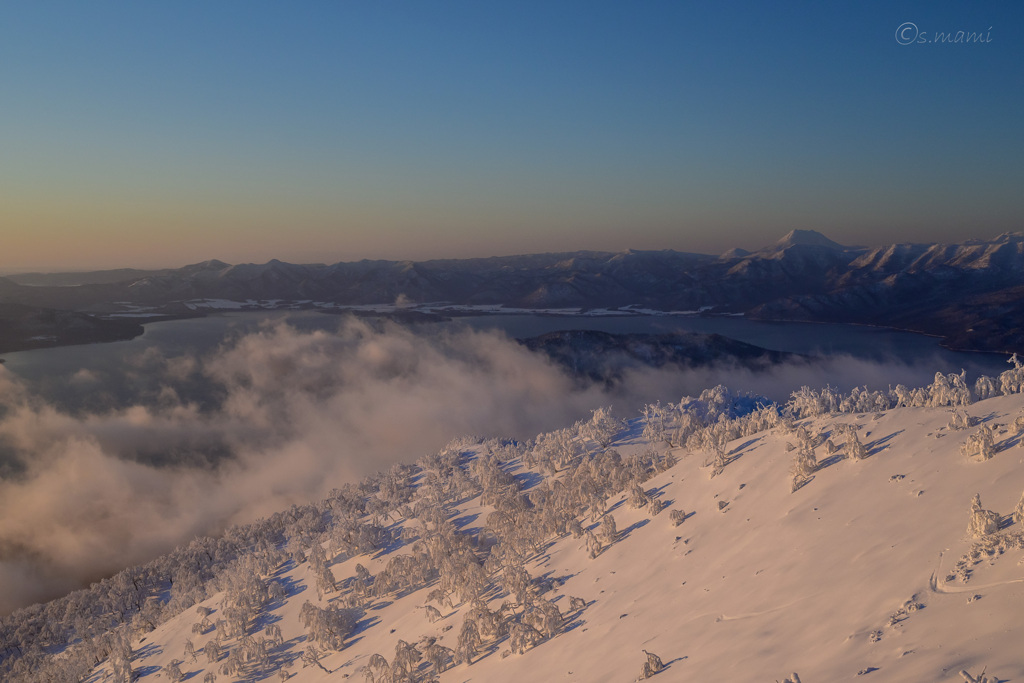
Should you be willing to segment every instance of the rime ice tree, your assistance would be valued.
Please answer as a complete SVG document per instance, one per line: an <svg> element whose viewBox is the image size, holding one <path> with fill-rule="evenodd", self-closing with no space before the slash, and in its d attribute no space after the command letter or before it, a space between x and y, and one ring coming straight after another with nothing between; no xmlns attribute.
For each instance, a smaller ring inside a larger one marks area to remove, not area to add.
<svg viewBox="0 0 1024 683"><path fill-rule="evenodd" d="M974 387L974 392L978 400L983 400L1000 395L999 387L994 379L985 375L981 375L976 381Z"/></svg>
<svg viewBox="0 0 1024 683"><path fill-rule="evenodd" d="M983 509L981 505L980 494L976 494L972 500L969 523L967 531L973 538L980 538L998 532L1001 519L999 514L989 510Z"/></svg>
<svg viewBox="0 0 1024 683"><path fill-rule="evenodd" d="M454 651L437 643L435 638L427 638L423 652L424 657L434 668L435 671L439 673L443 672L447 669L454 657Z"/></svg>
<svg viewBox="0 0 1024 683"><path fill-rule="evenodd" d="M541 598L532 603L524 615L523 621L537 629L545 638L553 638L561 629L564 621L561 612L553 602Z"/></svg>
<svg viewBox="0 0 1024 683"><path fill-rule="evenodd" d="M616 523L612 514L608 513L603 518L600 530L601 536L605 543L609 545L613 544L617 539L618 535Z"/></svg>
<svg viewBox="0 0 1024 683"><path fill-rule="evenodd" d="M791 469L792 481L792 491L795 491L805 484L817 469L818 465L816 458L812 450L802 447L797 450Z"/></svg>
<svg viewBox="0 0 1024 683"><path fill-rule="evenodd" d="M458 662L464 662L470 665L482 646L482 640L476 622L467 616L464 620L458 639L455 651L455 655Z"/></svg>
<svg viewBox="0 0 1024 683"><path fill-rule="evenodd" d="M333 673L328 669L319 661L323 654L323 653L314 646L311 645L302 652L301 658L303 662L303 667L310 666L316 666L328 674Z"/></svg>
<svg viewBox="0 0 1024 683"><path fill-rule="evenodd" d="M356 613L352 610L345 609L332 606L322 609L306 600L301 609L299 616L302 624L307 630L309 640L329 649L339 651L344 648L344 640L354 629L356 621Z"/></svg>
<svg viewBox="0 0 1024 683"><path fill-rule="evenodd" d="M973 426L977 423L976 419L969 416L966 412L962 412L954 409L948 426L950 430L959 431L967 429Z"/></svg>
<svg viewBox="0 0 1024 683"><path fill-rule="evenodd" d="M652 444L656 444L666 439L666 423L667 419L666 410L658 403L645 405L642 411L643 430L642 435L646 440Z"/></svg>
<svg viewBox="0 0 1024 683"><path fill-rule="evenodd" d="M622 430L623 423L613 417L610 407L602 407L593 411L591 420L583 425L581 429L581 435L594 441L606 448L618 432Z"/></svg>
<svg viewBox="0 0 1024 683"><path fill-rule="evenodd" d="M961 452L965 455L974 460L985 461L990 459L995 456L994 430L987 425L982 425L977 431L969 436L967 441L961 447Z"/></svg>
<svg viewBox="0 0 1024 683"><path fill-rule="evenodd" d="M534 627L524 623L518 622L514 622L510 627L510 635L509 642L511 651L516 654L522 654L543 641L543 635Z"/></svg>
<svg viewBox="0 0 1024 683"><path fill-rule="evenodd" d="M180 669L180 661L175 659L163 668L163 673L171 683L179 683L183 680L184 676L183 672Z"/></svg>
<svg viewBox="0 0 1024 683"><path fill-rule="evenodd" d="M1024 387L1024 366L1015 352L1008 362L1012 364L1013 368L1000 374L1000 388L1002 393L1008 395L1020 393Z"/></svg>
<svg viewBox="0 0 1024 683"><path fill-rule="evenodd" d="M663 670L665 666L660 658L656 654L643 650L641 651L647 656L647 660L643 664L640 677L642 679L646 679Z"/></svg>
<svg viewBox="0 0 1024 683"><path fill-rule="evenodd" d="M869 453L866 447L859 439L855 427L850 425L848 429L847 444L849 451L849 457L853 460L863 460L869 457Z"/></svg>
<svg viewBox="0 0 1024 683"><path fill-rule="evenodd" d="M396 645L396 650L394 659L391 665L392 676L397 680L401 680L412 676L417 664L422 659L423 654L417 647L400 639Z"/></svg>
<svg viewBox="0 0 1024 683"><path fill-rule="evenodd" d="M208 663L215 663L220 659L221 651L220 647L216 639L210 639L207 643L203 650Z"/></svg>

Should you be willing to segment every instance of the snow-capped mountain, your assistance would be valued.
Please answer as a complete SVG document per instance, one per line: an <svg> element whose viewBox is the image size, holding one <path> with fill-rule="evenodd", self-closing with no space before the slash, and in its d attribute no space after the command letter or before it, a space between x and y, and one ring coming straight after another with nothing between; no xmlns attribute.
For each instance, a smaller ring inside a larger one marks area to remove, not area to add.
<svg viewBox="0 0 1024 683"><path fill-rule="evenodd" d="M167 313L189 313L183 301L280 302L303 305L421 304L442 302L464 306L482 305L526 309L611 309L629 307L652 310L731 312L762 319L850 322L892 326L943 336L951 347L979 350L1024 351L1024 309L1019 295L1024 287L1024 235L1007 233L987 242L974 240L959 244L897 244L872 249L842 246L815 231L794 230L769 247L751 252L735 249L719 257L670 251L580 252L455 260L411 261L364 261L329 265L291 264L275 260L262 264L229 265L216 260L113 282L117 270L103 276L82 275L81 286L43 286L44 278L33 276L29 287L12 280L0 281L0 301L97 313L113 313L129 305ZM66 274L55 276L53 282L69 283Z"/></svg>

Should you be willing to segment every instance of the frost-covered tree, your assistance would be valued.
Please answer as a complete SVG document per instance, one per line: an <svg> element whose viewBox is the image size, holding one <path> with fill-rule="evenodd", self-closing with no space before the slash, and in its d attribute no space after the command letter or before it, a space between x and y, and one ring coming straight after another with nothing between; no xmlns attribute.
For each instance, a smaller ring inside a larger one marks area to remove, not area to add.
<svg viewBox="0 0 1024 683"><path fill-rule="evenodd" d="M531 604L524 615L523 620L541 632L545 637L550 639L560 632L564 623L564 619L556 603L540 598Z"/></svg>
<svg viewBox="0 0 1024 683"><path fill-rule="evenodd" d="M1010 395L1020 393L1024 387L1024 365L1015 352L1008 362L1013 365L1013 368L1000 374L999 380L1001 392L1006 395Z"/></svg>
<svg viewBox="0 0 1024 683"><path fill-rule="evenodd" d="M516 654L522 654L544 640L543 635L536 629L528 624L520 622L515 622L510 626L509 633L509 643L511 651Z"/></svg>
<svg viewBox="0 0 1024 683"><path fill-rule="evenodd" d="M847 429L847 439L848 457L852 460L857 461L867 459L870 455L865 445L859 439L855 425L849 425Z"/></svg>
<svg viewBox="0 0 1024 683"><path fill-rule="evenodd" d="M659 656L645 650L641 651L646 655L647 659L643 664L640 676L641 679L646 679L663 670L665 666Z"/></svg>
<svg viewBox="0 0 1024 683"><path fill-rule="evenodd" d="M795 491L805 484L817 469L818 463L813 451L807 448L802 447L797 450L791 469L792 485L792 491Z"/></svg>
<svg viewBox="0 0 1024 683"><path fill-rule="evenodd" d="M179 683L184 679L184 675L180 668L181 661L175 659L162 668L162 673L166 678L166 679L172 683Z"/></svg>
<svg viewBox="0 0 1024 683"><path fill-rule="evenodd" d="M616 523L614 517L611 513L607 513L602 520L600 530L601 538L605 544L610 545L614 543L618 537L618 533Z"/></svg>
<svg viewBox="0 0 1024 683"><path fill-rule="evenodd" d="M957 431L965 430L972 427L977 424L977 419L972 417L965 412L954 409L952 413L948 427L950 430Z"/></svg>
<svg viewBox="0 0 1024 683"><path fill-rule="evenodd" d="M1013 512L1013 521L1016 523L1020 523L1024 522L1024 493L1021 498Z"/></svg>
<svg viewBox="0 0 1024 683"><path fill-rule="evenodd" d="M937 371L932 384L928 389L928 405L933 407L940 406L966 406L972 402L971 392L966 383L966 373L962 370L960 374L951 373L947 375Z"/></svg>
<svg viewBox="0 0 1024 683"><path fill-rule="evenodd" d="M219 643L217 639L210 639L203 649L204 654L208 663L215 663L220 659L221 651Z"/></svg>
<svg viewBox="0 0 1024 683"><path fill-rule="evenodd" d="M477 624L473 619L467 616L463 621L462 627L459 634L455 651L456 660L460 663L464 662L471 666L473 659L479 652L482 647L482 641Z"/></svg>
<svg viewBox="0 0 1024 683"><path fill-rule="evenodd" d="M423 658L423 653L415 646L400 639L396 645L395 656L391 664L391 674L394 679L399 680L411 678L419 661Z"/></svg>
<svg viewBox="0 0 1024 683"><path fill-rule="evenodd" d="M684 522L687 516L687 514L684 510L674 509L670 511L670 518L674 526L678 526Z"/></svg>
<svg viewBox="0 0 1024 683"><path fill-rule="evenodd" d="M996 451L994 437L994 430L987 425L982 425L978 430L970 435L967 440L961 447L961 452L965 455L974 460L985 461L994 457Z"/></svg>
<svg viewBox="0 0 1024 683"><path fill-rule="evenodd" d="M426 637L421 643L422 650L424 659L431 665L436 673L444 672L452 663L454 656L454 651L436 642L436 638L430 637Z"/></svg>
<svg viewBox="0 0 1024 683"><path fill-rule="evenodd" d="M590 421L582 425L580 432L581 436L593 440L603 448L607 448L616 435L623 429L623 423L614 417L610 407L602 407L593 411Z"/></svg>
<svg viewBox="0 0 1024 683"><path fill-rule="evenodd" d="M284 641L282 631L279 625L275 623L267 626L264 631L265 635L268 636L269 640L276 645L280 644Z"/></svg>
<svg viewBox="0 0 1024 683"><path fill-rule="evenodd" d="M999 683L998 677L991 677L985 676L985 668L978 676L974 676L964 669L963 669L958 673L963 679L964 683Z"/></svg>
<svg viewBox="0 0 1024 683"><path fill-rule="evenodd" d="M997 532L999 529L1001 518L999 514L990 510L983 509L981 503L980 494L976 494L972 500L969 521L967 532L974 538L980 538Z"/></svg>
<svg viewBox="0 0 1024 683"><path fill-rule="evenodd" d="M299 615L300 621L306 630L310 642L314 642L327 649L338 651L344 648L344 641L353 631L358 619L358 613L354 610L346 609L331 605L325 608L321 608L306 600L301 609Z"/></svg>
<svg viewBox="0 0 1024 683"><path fill-rule="evenodd" d="M328 674L333 673L323 665L320 661L323 654L317 647L311 645L302 652L301 657L304 668L308 666L316 666Z"/></svg>
<svg viewBox="0 0 1024 683"><path fill-rule="evenodd" d="M657 444L671 439L668 435L667 427L670 417L667 410L659 403L646 405L642 409L642 418L643 428L642 435L650 444Z"/></svg>
<svg viewBox="0 0 1024 683"><path fill-rule="evenodd" d="M1000 389L998 383L993 378L986 375L982 375L975 380L974 389L974 393L978 401L1000 395Z"/></svg>

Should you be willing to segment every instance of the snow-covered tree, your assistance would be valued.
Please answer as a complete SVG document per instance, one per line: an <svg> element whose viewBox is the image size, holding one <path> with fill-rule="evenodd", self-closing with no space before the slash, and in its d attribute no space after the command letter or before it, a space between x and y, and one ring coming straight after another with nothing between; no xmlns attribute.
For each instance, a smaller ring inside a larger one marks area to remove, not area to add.
<svg viewBox="0 0 1024 683"><path fill-rule="evenodd" d="M470 665L473 663L473 659L479 652L482 646L482 641L477 624L473 619L467 616L463 621L455 650L455 656L457 661L461 663L464 662Z"/></svg>
<svg viewBox="0 0 1024 683"><path fill-rule="evenodd" d="M431 665L436 673L440 673L445 671L450 665L454 658L454 651L451 649L437 643L435 638L429 637L423 643L423 656Z"/></svg>
<svg viewBox="0 0 1024 683"><path fill-rule="evenodd" d="M847 429L847 440L846 444L848 449L848 457L852 460L863 460L869 457L869 453L865 445L859 439L855 425L850 425Z"/></svg>
<svg viewBox="0 0 1024 683"><path fill-rule="evenodd" d="M646 650L642 650L647 658L642 667L640 678L642 679L646 679L663 670L665 666L659 656Z"/></svg>
<svg viewBox="0 0 1024 683"><path fill-rule="evenodd" d="M331 650L339 651L344 648L344 641L354 630L359 614L353 610L338 607L332 605L325 608L321 608L306 600L301 609L299 615L300 621L307 630L309 641Z"/></svg>
<svg viewBox="0 0 1024 683"><path fill-rule="evenodd" d="M423 658L423 654L416 646L399 639L396 645L395 656L391 664L391 675L396 680L401 680L411 678L416 668L418 662Z"/></svg>
<svg viewBox="0 0 1024 683"><path fill-rule="evenodd" d="M980 494L976 494L972 500L969 521L967 532L974 538L980 538L997 532L999 529L1001 518L999 514L990 510L982 509L981 503Z"/></svg>
<svg viewBox="0 0 1024 683"><path fill-rule="evenodd" d="M998 383L993 378L986 375L982 375L975 380L974 389L974 393L978 401L1000 395L1000 389Z"/></svg>
<svg viewBox="0 0 1024 683"><path fill-rule="evenodd" d="M1024 522L1024 493L1021 498L1013 512L1013 521L1016 523L1020 523Z"/></svg>
<svg viewBox="0 0 1024 683"><path fill-rule="evenodd" d="M817 469L818 465L817 460L812 450L802 447L797 450L791 469L792 485L792 491L795 491L805 484Z"/></svg>
<svg viewBox="0 0 1024 683"><path fill-rule="evenodd" d="M606 448L617 434L623 429L623 423L614 417L610 407L602 407L593 411L591 420L583 425L580 430L581 435L598 443L602 447Z"/></svg>
<svg viewBox="0 0 1024 683"><path fill-rule="evenodd" d="M206 659L208 663L215 663L220 659L221 653L220 646L217 639L210 639L203 649Z"/></svg>
<svg viewBox="0 0 1024 683"><path fill-rule="evenodd" d="M999 380L1001 393L1009 395L1021 393L1024 388L1024 365L1015 352L1008 362L1013 365L1013 368L1000 374Z"/></svg>
<svg viewBox="0 0 1024 683"><path fill-rule="evenodd" d="M172 683L179 683L183 680L184 675L180 668L181 661L175 659L162 668L162 674Z"/></svg>
<svg viewBox="0 0 1024 683"><path fill-rule="evenodd" d="M614 517L611 513L607 513L602 520L602 523L600 529L601 538L605 544L610 545L614 543L618 537L618 533L616 523Z"/></svg>
<svg viewBox="0 0 1024 683"><path fill-rule="evenodd" d="M988 460L994 457L996 451L994 439L994 430L987 425L981 425L978 430L970 435L967 440L961 447L961 452L965 455L972 459L983 461Z"/></svg>
<svg viewBox="0 0 1024 683"><path fill-rule="evenodd" d="M534 627L518 621L511 624L509 631L509 642L511 651L516 654L522 654L544 640L543 635Z"/></svg>

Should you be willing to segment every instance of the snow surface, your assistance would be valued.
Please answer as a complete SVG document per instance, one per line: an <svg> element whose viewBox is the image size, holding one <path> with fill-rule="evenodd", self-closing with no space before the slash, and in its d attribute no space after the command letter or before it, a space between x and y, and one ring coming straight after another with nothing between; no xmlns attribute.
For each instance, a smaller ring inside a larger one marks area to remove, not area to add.
<svg viewBox="0 0 1024 683"><path fill-rule="evenodd" d="M961 681L960 669L1006 681L1024 681L1024 569L1024 552L1005 541L1023 530L1007 520L993 551L973 551L966 530L971 497L978 492L986 508L1009 514L1024 490L1024 450L1011 424L1024 410L1024 395L991 398L967 407L967 413L996 428L998 453L989 461L972 461L959 451L972 430L951 431L949 408L902 408L876 414L841 414L802 420L798 424L841 441L835 427L851 423L871 455L863 461L819 456L824 465L805 486L791 493L788 443L796 438L782 426L729 443L725 471L711 479L704 454L675 449L680 463L644 483L645 490L668 505L657 517L625 505L621 494L608 502L619 528L619 540L590 560L583 540L565 536L546 545L526 566L532 576L558 580L544 598L554 599L567 620L562 632L521 655L501 656L509 647L507 640L489 644L484 658L443 671L438 680L452 683L546 681L620 682L637 680L647 650L659 655L668 667L653 678L663 681L777 681L797 671L803 683L850 681ZM303 601L319 602L308 562L287 561L272 577L288 587L288 599L268 604L263 623L279 625L285 642L270 651L275 668L285 662L295 683L362 678L362 669L376 652L391 660L399 638L413 644L426 635L453 649L468 605L440 609L444 618L430 624L423 609L430 586L405 595L374 600L345 649L320 660L329 673L300 661L306 635L298 619ZM198 682L214 668L200 651L214 634L194 635L191 626L200 619L192 607L132 644L139 681L162 682L160 668L178 658L187 680ZM375 575L402 548L337 561L331 568L340 585L360 562ZM481 527L489 510L478 497L460 504L453 517L465 532ZM612 444L625 456L648 448L635 424ZM276 671L250 671L244 680L279 679ZM671 508L693 513L677 527L669 517ZM89 680L95 683L108 679L107 664L100 665ZM192 640L199 659L182 657L186 639ZM219 616L221 594L202 602ZM568 596L584 598L587 607L572 612ZM514 475L528 474L516 460L508 466ZM320 604L339 600L345 591L325 595ZM217 681L237 680L218 671Z"/></svg>

